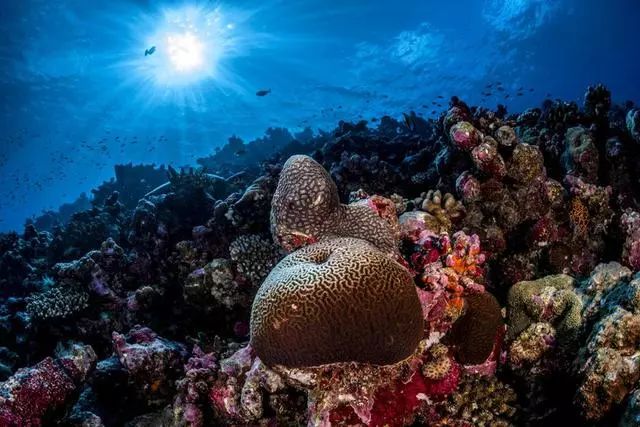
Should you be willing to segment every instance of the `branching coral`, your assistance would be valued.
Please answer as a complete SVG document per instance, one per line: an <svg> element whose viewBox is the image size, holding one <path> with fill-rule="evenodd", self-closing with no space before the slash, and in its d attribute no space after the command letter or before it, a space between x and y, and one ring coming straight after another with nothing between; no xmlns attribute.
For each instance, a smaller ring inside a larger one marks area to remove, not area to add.
<svg viewBox="0 0 640 427"><path fill-rule="evenodd" d="M426 229L436 233L448 233L452 231L453 225L459 222L464 216L464 206L449 193L443 195L439 190L423 193L418 200L421 209L402 213L399 220L402 235L412 234L410 229Z"/></svg>
<svg viewBox="0 0 640 427"><path fill-rule="evenodd" d="M442 419L433 424L440 427L451 426L504 427L515 425L518 420L518 409L517 396L513 388L494 377L467 374L462 377L458 390L437 406L437 410L442 414Z"/></svg>
<svg viewBox="0 0 640 427"><path fill-rule="evenodd" d="M463 232L457 232L453 237L453 243L447 234L436 235L427 230L418 228L415 232L403 235L410 242L414 242L409 258L409 265L418 275L419 281L424 285L424 291L419 290L425 318L432 318L445 322L455 320L461 313L463 306L463 301L462 297L465 291L476 292L484 292L484 270L482 266L485 261L485 256L480 249L479 239L477 235L468 235Z"/></svg>
<svg viewBox="0 0 640 427"><path fill-rule="evenodd" d="M26 310L33 319L39 320L43 320L55 318L64 318L79 312L88 306L89 295L86 291L72 284L59 284L41 293L30 296L27 301Z"/></svg>

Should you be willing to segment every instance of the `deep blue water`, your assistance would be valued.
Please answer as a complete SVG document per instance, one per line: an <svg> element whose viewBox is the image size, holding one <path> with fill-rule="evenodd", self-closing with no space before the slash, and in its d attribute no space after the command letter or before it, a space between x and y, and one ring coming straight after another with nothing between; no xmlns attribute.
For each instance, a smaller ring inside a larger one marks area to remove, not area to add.
<svg viewBox="0 0 640 427"><path fill-rule="evenodd" d="M138 0L87 1L83 0L1 0L0 13L0 230L20 229L25 218L74 199L113 175L113 164L127 162L193 164L196 158L209 154L233 134L250 141L271 126L284 126L296 132L306 127L331 129L340 119L353 120L413 110L432 117L445 108L448 96L457 95L470 103L493 107L502 102L511 112L538 105L546 97L580 101L588 84L603 82L612 90L614 101L640 101L640 4L637 0L423 0L401 1L346 0L189 2ZM500 81L506 91L487 94L486 85ZM259 89L272 89L266 97L255 96ZM145 50L154 46L157 51L145 57Z"/></svg>

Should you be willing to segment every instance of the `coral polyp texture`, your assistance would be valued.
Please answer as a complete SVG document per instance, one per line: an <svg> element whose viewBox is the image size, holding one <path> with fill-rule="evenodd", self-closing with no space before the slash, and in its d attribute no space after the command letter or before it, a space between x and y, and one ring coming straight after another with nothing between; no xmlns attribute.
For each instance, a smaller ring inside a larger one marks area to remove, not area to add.
<svg viewBox="0 0 640 427"><path fill-rule="evenodd" d="M283 129L271 129L263 139L246 144L234 137L214 155L198 161L205 169L118 165L115 177L73 205L81 211L49 213L26 224L24 232L0 233L0 426L209 426L232 425L386 426L639 425L640 413L640 110L629 102L619 106L607 88L596 84L585 91L584 104L553 99L518 113L471 106L454 96L439 116L428 120L411 111L398 120L385 115L374 122L340 122L333 131L292 135Z"/></svg>
<svg viewBox="0 0 640 427"><path fill-rule="evenodd" d="M309 156L297 155L289 158L284 164L272 202L271 217L271 228L274 239L289 251L307 243L317 241L324 237L333 236L358 238L369 241L385 252L395 252L397 244L395 235L386 222L365 205L356 203L348 205L340 204L337 187L326 170Z"/></svg>
<svg viewBox="0 0 640 427"><path fill-rule="evenodd" d="M289 367L313 366L341 362L366 362L374 364L392 364L408 357L414 352L423 332L423 321L417 294L410 275L404 267L366 241L350 238L334 238L304 247L283 259L271 272L259 289L253 304L251 318L251 344L259 358L268 365L283 365Z"/></svg>

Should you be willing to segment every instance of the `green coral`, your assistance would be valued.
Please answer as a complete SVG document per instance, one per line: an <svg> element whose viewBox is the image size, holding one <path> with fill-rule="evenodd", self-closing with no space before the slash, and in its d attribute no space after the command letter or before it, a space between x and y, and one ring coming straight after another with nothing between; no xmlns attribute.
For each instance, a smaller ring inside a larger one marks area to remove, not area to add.
<svg viewBox="0 0 640 427"><path fill-rule="evenodd" d="M525 281L517 283L510 289L508 296L508 340L513 340L523 331L533 323L544 322L551 324L557 330L558 340L575 342L582 323L582 300L575 291L573 278L562 274L548 276L534 281Z"/></svg>

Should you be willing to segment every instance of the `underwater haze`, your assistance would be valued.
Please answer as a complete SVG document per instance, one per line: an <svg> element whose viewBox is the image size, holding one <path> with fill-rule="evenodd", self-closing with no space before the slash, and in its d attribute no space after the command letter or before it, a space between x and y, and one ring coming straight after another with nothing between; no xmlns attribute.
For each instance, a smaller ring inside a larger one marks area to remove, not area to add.
<svg viewBox="0 0 640 427"><path fill-rule="evenodd" d="M469 103L491 107L503 103L511 113L539 105L545 97L580 101L588 84L605 83L619 100L640 100L640 70L639 39L640 5L634 0L467 0L446 2L432 0L384 1L347 0L338 2L314 1L168 1L114 0L109 2L22 0L4 0L0 6L0 230L21 229L26 218L75 200L82 193L113 177L115 163L151 163L178 166L195 165L196 159L212 153L234 134L246 141L262 136L269 127L284 127L294 133L306 128L330 130L340 120L360 120L412 111L435 119L446 107L449 97L456 94ZM502 82L502 90L486 90L487 83ZM264 97L255 92L271 89Z"/></svg>

